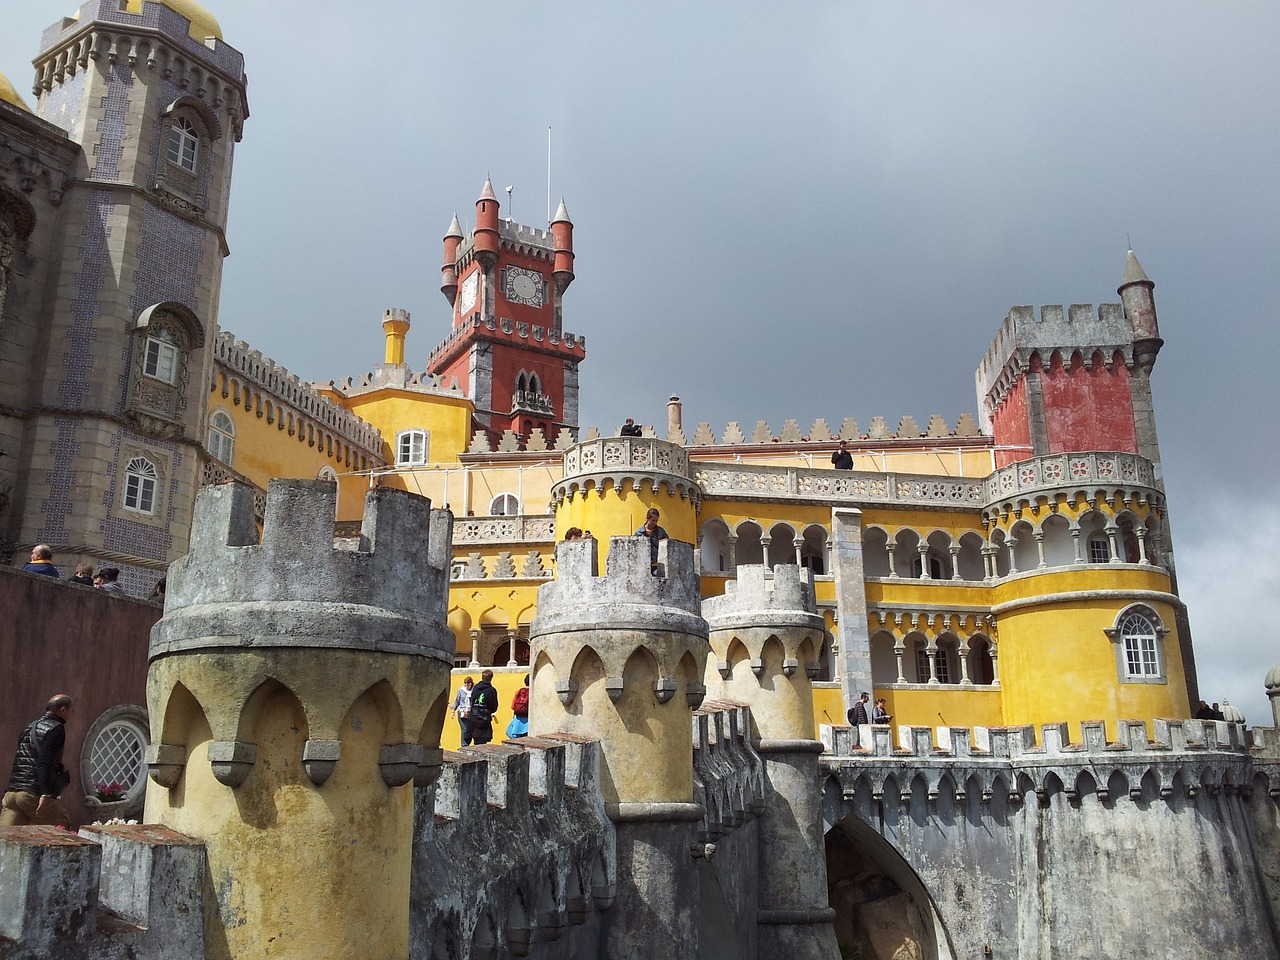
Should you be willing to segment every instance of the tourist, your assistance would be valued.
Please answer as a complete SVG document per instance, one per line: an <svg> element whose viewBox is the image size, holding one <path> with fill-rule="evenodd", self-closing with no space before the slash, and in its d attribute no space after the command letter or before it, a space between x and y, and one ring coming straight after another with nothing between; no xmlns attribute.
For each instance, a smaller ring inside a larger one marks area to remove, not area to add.
<svg viewBox="0 0 1280 960"><path fill-rule="evenodd" d="M0 805L0 826L16 826L38 824L68 827L70 823L67 812L58 801L58 797L69 783L70 775L62 763L65 741L65 726L72 709L73 699L65 694L57 694L48 701L44 714L25 727L19 737L10 777Z"/></svg>
<svg viewBox="0 0 1280 960"><path fill-rule="evenodd" d="M658 523L660 515L658 508L650 508L646 514L646 522L636 530L635 536L644 536L650 540L650 549L651 573L654 577L658 575L658 542L669 539L667 532Z"/></svg>
<svg viewBox="0 0 1280 960"><path fill-rule="evenodd" d="M485 668L482 672L482 680L471 690L470 711L470 720L468 727L470 742L476 745L488 743L493 739L492 720L497 711L497 692L492 684L493 670Z"/></svg>
<svg viewBox="0 0 1280 960"><path fill-rule="evenodd" d="M847 714L849 722L852 726L860 726L870 723L867 706L869 698L869 692L863 691L858 699L850 709Z"/></svg>
<svg viewBox="0 0 1280 960"><path fill-rule="evenodd" d="M465 746L470 745L469 724L471 698L474 682L472 676L467 676L462 685L456 693L451 709L458 721L460 730L460 745Z"/></svg>
<svg viewBox="0 0 1280 960"><path fill-rule="evenodd" d="M628 417L621 429L620 435L624 437L639 437L643 434L640 425L636 424L633 418Z"/></svg>
<svg viewBox="0 0 1280 960"><path fill-rule="evenodd" d="M842 470L851 470L853 466L853 461L851 453L848 450L846 441L840 440L837 451L831 455L831 461L835 469Z"/></svg>
<svg viewBox="0 0 1280 960"><path fill-rule="evenodd" d="M68 579L68 582L92 587L94 584L94 564L90 561L81 561L76 566L74 575Z"/></svg>
<svg viewBox="0 0 1280 960"><path fill-rule="evenodd" d="M32 548L30 561L22 567L23 571L45 575L57 578L61 575L52 562L53 553L50 547L46 544L39 544Z"/></svg>

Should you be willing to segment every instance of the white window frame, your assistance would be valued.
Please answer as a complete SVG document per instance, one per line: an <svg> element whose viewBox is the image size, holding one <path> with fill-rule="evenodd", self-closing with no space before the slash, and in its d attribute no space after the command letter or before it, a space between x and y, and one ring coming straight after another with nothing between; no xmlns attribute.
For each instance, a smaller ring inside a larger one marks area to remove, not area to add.
<svg viewBox="0 0 1280 960"><path fill-rule="evenodd" d="M181 352L176 345L164 339L152 336L147 338L143 362L143 371L144 375L170 385L176 385L180 368Z"/></svg>
<svg viewBox="0 0 1280 960"><path fill-rule="evenodd" d="M232 466L234 461L235 439L235 428L234 421L225 410L218 409L211 413L208 426L206 447L212 456L228 466ZM223 422L219 423L219 417Z"/></svg>
<svg viewBox="0 0 1280 960"><path fill-rule="evenodd" d="M1165 637L1169 631L1154 610L1144 604L1131 604L1118 613L1112 626L1104 631L1114 645L1118 679L1123 683L1167 683L1167 661L1165 647Z"/></svg>
<svg viewBox="0 0 1280 960"><path fill-rule="evenodd" d="M317 475L318 480L319 479L337 483L338 479L338 475L335 469L329 465L325 465L320 468Z"/></svg>
<svg viewBox="0 0 1280 960"><path fill-rule="evenodd" d="M430 434L428 430L418 429L411 429L398 432L396 439L396 466L420 466L428 463Z"/></svg>
<svg viewBox="0 0 1280 960"><path fill-rule="evenodd" d="M521 507L519 499L516 494L508 492L502 492L493 497L490 503L489 516L519 516Z"/></svg>
<svg viewBox="0 0 1280 960"><path fill-rule="evenodd" d="M148 516L156 515L159 484L159 473L155 464L145 457L134 457L128 462L125 472L125 481L122 499L124 509Z"/></svg>
<svg viewBox="0 0 1280 960"><path fill-rule="evenodd" d="M177 117L170 125L167 148L167 158L170 163L191 173L196 173L199 154L200 140L193 124L185 117Z"/></svg>
<svg viewBox="0 0 1280 960"><path fill-rule="evenodd" d="M1111 559L1110 540L1105 534L1093 534L1088 538L1086 546L1087 552L1087 561L1092 564L1109 563Z"/></svg>

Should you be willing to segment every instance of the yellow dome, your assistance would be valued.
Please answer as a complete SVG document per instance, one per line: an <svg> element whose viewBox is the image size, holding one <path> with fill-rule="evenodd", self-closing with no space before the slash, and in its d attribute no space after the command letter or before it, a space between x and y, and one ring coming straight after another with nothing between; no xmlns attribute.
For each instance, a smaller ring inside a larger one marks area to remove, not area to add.
<svg viewBox="0 0 1280 960"><path fill-rule="evenodd" d="M223 39L221 28L217 21L211 13L193 0L158 0L165 6L187 18L190 22L189 36L202 43L209 37ZM126 0L124 8L127 12L138 14L142 12L143 0Z"/></svg>
<svg viewBox="0 0 1280 960"><path fill-rule="evenodd" d="M16 90L4 74L0 71L0 99L26 111L31 112L29 107L19 95Z"/></svg>

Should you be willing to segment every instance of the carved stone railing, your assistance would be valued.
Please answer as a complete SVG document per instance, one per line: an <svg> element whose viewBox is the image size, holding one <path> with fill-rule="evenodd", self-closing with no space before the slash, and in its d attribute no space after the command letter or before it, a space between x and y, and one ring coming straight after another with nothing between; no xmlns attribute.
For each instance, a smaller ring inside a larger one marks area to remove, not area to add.
<svg viewBox="0 0 1280 960"><path fill-rule="evenodd" d="M706 495L769 499L832 500L849 503L896 503L926 506L980 507L983 503L984 481L980 479L921 475L738 464L694 464L694 477Z"/></svg>
<svg viewBox="0 0 1280 960"><path fill-rule="evenodd" d="M529 515L524 516L470 517L455 517L453 529L453 541L454 545L471 544L526 542L543 543L555 541L555 518L549 515Z"/></svg>
<svg viewBox="0 0 1280 960"><path fill-rule="evenodd" d="M609 481L618 489L628 479L636 489L647 482L655 489L665 486L673 492L697 502L701 500L702 490L690 479L688 451L682 446L652 437L603 437L588 440L569 448L564 455L564 478L552 488L552 498L555 503L593 489L599 490Z"/></svg>
<svg viewBox="0 0 1280 960"><path fill-rule="evenodd" d="M1025 460L1000 468L985 480L985 499L988 507L1004 501L1060 492L1070 493L1079 488L1089 492L1089 488L1130 488L1140 492L1149 491L1154 498L1160 498L1154 480L1154 467L1150 461L1135 454L1112 452L1083 452L1050 455Z"/></svg>

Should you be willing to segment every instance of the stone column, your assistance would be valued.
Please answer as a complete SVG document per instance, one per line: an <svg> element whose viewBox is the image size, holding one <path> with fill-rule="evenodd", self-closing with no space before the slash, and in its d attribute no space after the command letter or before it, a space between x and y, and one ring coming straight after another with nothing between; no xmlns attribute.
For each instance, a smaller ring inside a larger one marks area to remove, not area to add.
<svg viewBox="0 0 1280 960"><path fill-rule="evenodd" d="M838 613L840 653L837 666L845 712L851 708L861 690L872 690L871 659L867 621L866 589L861 536L861 510L838 507L832 510L833 569Z"/></svg>

